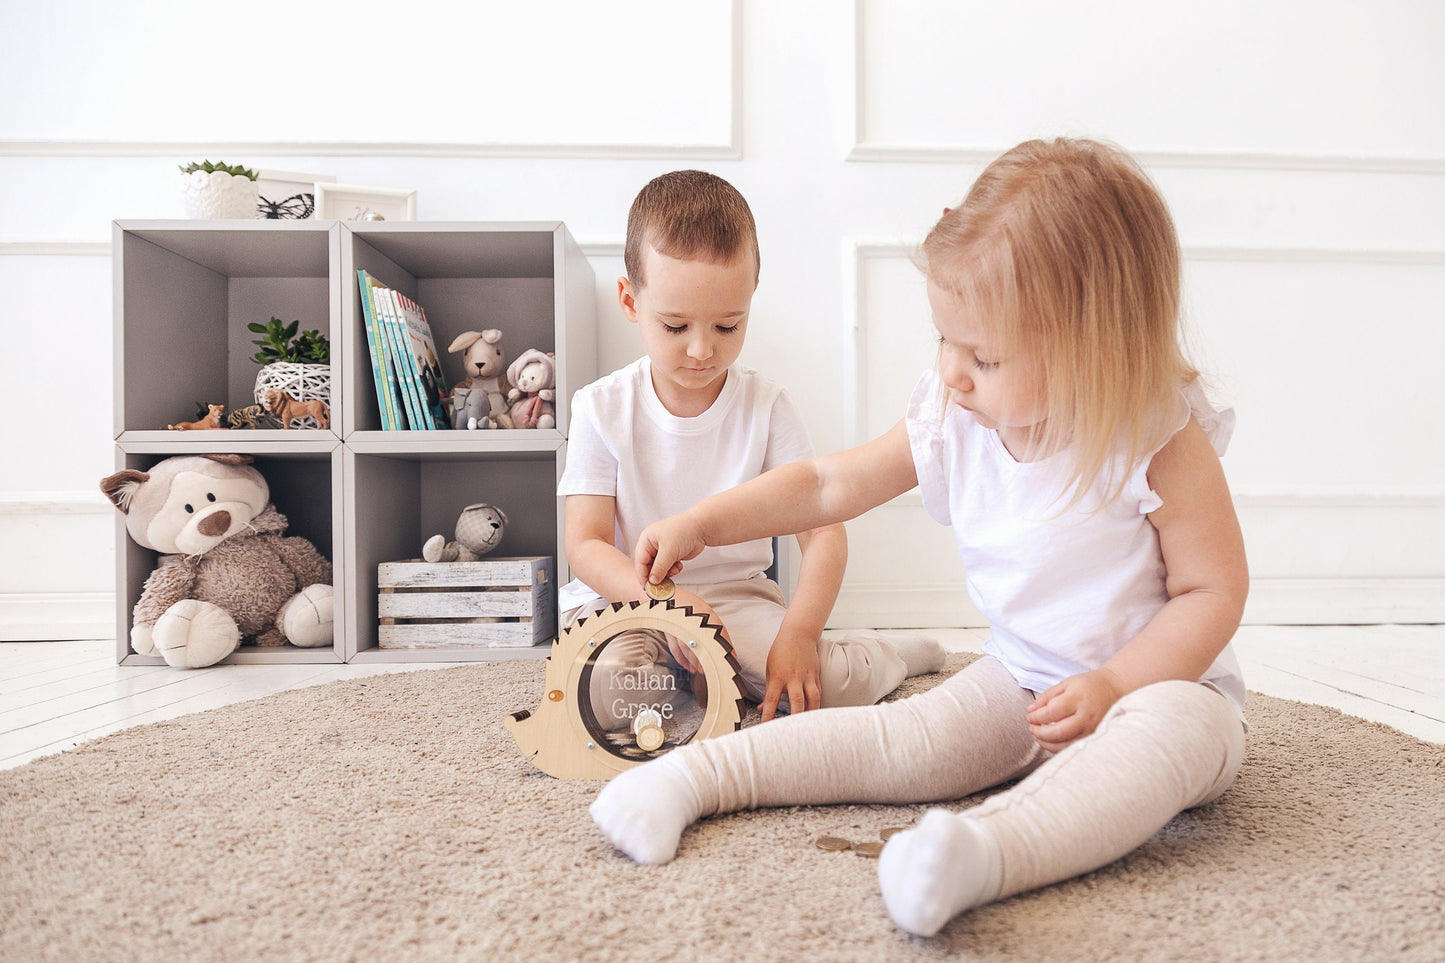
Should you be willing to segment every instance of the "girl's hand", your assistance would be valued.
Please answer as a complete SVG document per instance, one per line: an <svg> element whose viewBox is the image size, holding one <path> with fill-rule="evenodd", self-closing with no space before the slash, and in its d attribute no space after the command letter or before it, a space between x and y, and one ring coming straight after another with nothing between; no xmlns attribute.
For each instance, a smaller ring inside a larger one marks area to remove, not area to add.
<svg viewBox="0 0 1445 963"><path fill-rule="evenodd" d="M660 583L663 579L676 576L682 569L682 562L697 556L706 546L699 527L689 521L685 513L667 518L649 525L640 535L633 554L637 577L641 583Z"/></svg>
<svg viewBox="0 0 1445 963"><path fill-rule="evenodd" d="M1091 734L1111 707L1124 693L1117 679L1106 668L1068 677L1039 696L1026 712L1031 734L1042 748L1051 752L1058 752L1075 740Z"/></svg>
<svg viewBox="0 0 1445 963"><path fill-rule="evenodd" d="M764 699L760 706L763 722L774 718L781 696L785 694L789 697L791 714L821 708L821 689L820 666L817 651L818 641L795 636L787 636L780 634L770 647L766 667L766 686Z"/></svg>

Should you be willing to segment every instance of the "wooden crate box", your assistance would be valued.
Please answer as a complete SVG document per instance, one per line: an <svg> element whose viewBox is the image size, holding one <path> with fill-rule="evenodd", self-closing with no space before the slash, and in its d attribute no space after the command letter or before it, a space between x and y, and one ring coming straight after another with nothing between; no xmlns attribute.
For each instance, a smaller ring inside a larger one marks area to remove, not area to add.
<svg viewBox="0 0 1445 963"><path fill-rule="evenodd" d="M466 562L431 563L420 560L385 562L378 565L378 646L383 649L437 649L471 647L524 647L553 640L556 622L553 558L549 557L515 557Z"/></svg>

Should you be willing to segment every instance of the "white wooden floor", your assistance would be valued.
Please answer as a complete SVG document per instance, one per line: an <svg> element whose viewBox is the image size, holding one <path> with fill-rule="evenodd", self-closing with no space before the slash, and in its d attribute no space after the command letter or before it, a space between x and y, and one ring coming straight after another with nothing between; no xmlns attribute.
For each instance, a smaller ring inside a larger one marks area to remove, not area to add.
<svg viewBox="0 0 1445 963"><path fill-rule="evenodd" d="M163 666L117 666L113 640L0 643L0 768L9 768L119 730L306 686L397 671L424 671L454 664L235 665L186 671ZM1331 706L1351 714L1390 725L1424 740L1445 744L1445 626L1243 627L1233 642L1250 689L1270 695ZM908 633L933 635L952 651L977 651L984 636L982 630L944 629Z"/></svg>

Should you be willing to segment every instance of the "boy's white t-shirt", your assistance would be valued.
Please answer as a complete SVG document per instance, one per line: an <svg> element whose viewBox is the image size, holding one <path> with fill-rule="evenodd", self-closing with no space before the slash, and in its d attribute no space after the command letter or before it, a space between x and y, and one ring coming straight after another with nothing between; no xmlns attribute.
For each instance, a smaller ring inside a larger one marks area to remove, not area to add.
<svg viewBox="0 0 1445 963"><path fill-rule="evenodd" d="M1096 482L1077 506L1061 514L1056 458L1021 464L1010 455L994 430L980 426L966 410L946 401L936 372L921 377L909 402L906 423L924 506L936 521L953 527L971 601L990 623L990 636L982 650L1003 662L1023 688L1041 693L1069 676L1093 670L1137 635L1169 599L1158 535L1147 515L1164 503L1147 485L1148 459L1128 476L1122 495L1096 512L1106 486ZM1222 454L1234 426L1233 411L1212 409L1196 384L1181 392L1175 431L1184 428L1191 414L1200 422L1216 451ZM1202 677L1242 711L1246 690L1233 652L1227 646Z"/></svg>
<svg viewBox="0 0 1445 963"><path fill-rule="evenodd" d="M674 416L662 405L653 388L649 359L645 357L588 385L573 396L565 468L557 489L560 496L583 494L613 496L616 500L615 546L630 557L645 526L689 508L699 500L749 480L772 468L812 457L813 449L804 422L783 386L738 363L729 368L721 394L707 411L691 419ZM771 539L763 539L734 545L708 548L685 564L684 580L689 583L714 583L752 578L764 572L772 563ZM558 592L561 612L597 600L600 596L576 578Z"/></svg>

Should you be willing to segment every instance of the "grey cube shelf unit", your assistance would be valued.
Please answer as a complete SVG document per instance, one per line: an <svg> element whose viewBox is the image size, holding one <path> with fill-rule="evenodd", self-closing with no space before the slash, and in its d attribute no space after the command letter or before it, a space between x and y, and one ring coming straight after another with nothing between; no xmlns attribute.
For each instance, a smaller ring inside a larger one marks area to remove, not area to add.
<svg viewBox="0 0 1445 963"><path fill-rule="evenodd" d="M253 455L293 533L309 538L334 563L335 642L327 649L241 647L227 662L453 661L545 657L549 648L380 649L377 645L377 564L416 556L429 534L450 534L461 507L480 500L501 506L510 520L499 555L554 555L559 581L569 577L563 552L561 506L554 492L564 462L571 393L596 377L595 278L585 256L562 222L352 222L306 221L117 221L113 226L115 321L115 427L117 468L147 468L172 455L233 451ZM460 360L444 350L461 331L499 328L510 358L531 347L556 353L558 428L503 431L383 431L357 284L359 268L425 306L450 381L461 378ZM332 347L332 429L168 432L163 425L189 418L197 402L225 401L228 410L249 404L257 367L247 323L275 316L328 332ZM129 648L130 615L158 555L131 542L117 513L117 656L125 664L160 663Z"/></svg>

